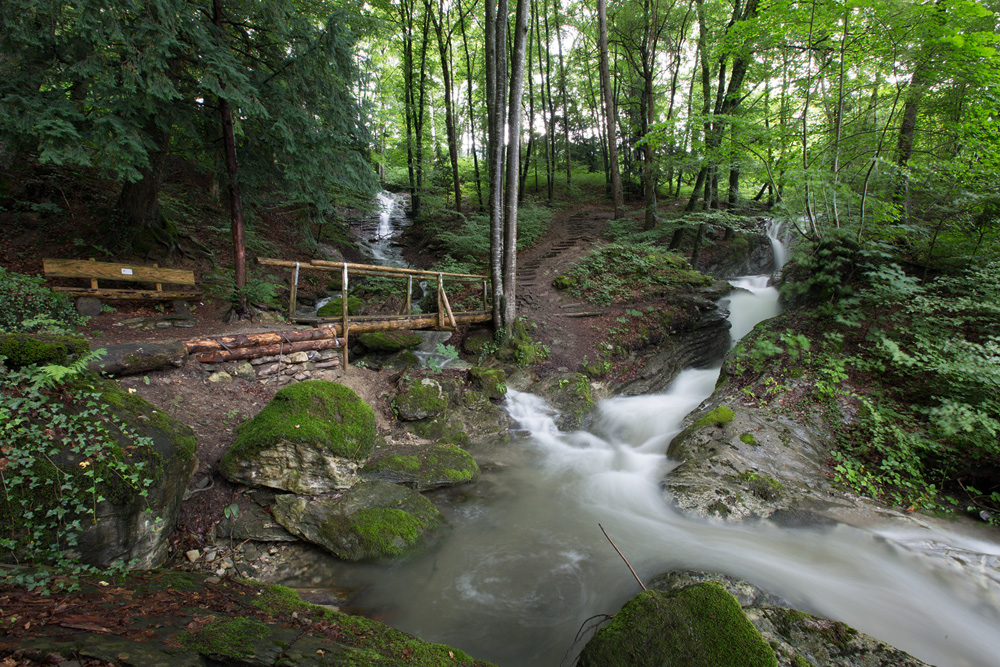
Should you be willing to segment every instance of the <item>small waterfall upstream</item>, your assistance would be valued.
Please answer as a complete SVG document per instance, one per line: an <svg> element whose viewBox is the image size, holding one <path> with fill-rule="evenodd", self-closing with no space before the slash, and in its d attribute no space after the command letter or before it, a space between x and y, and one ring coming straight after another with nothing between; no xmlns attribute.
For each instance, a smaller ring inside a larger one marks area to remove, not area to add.
<svg viewBox="0 0 1000 667"><path fill-rule="evenodd" d="M510 391L506 408L521 427L509 443L473 452L486 462L482 479L457 499L439 498L452 527L437 545L415 557L384 565L345 566L335 574L338 584L368 587L356 604L379 613L384 621L427 640L447 643L505 667L553 667L570 662L582 645L573 646L578 632L594 614L613 614L639 589L635 581L597 527L601 522L644 580L671 569L702 569L743 577L809 611L847 623L939 667L983 667L996 664L1000 649L1000 601L990 594L986 585L931 553L943 543L983 555L982 580L994 575L984 561L1000 554L1000 547L937 531L918 534L843 526L788 529L764 522L745 525L696 520L677 513L664 497L660 482L673 465L664 454L686 415L712 394L719 370L683 371L664 394L609 399L599 404L590 430L566 433L556 428L553 409L535 395ZM777 293L764 275L733 281L738 290L729 300L734 340L745 334L759 321L779 313Z"/></svg>

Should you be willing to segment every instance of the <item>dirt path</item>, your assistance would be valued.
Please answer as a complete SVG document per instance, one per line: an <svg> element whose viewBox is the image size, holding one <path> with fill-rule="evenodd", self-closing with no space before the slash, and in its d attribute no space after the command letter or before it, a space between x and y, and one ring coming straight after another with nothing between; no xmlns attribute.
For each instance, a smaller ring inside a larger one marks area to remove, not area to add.
<svg viewBox="0 0 1000 667"><path fill-rule="evenodd" d="M531 335L548 345L550 351L549 368L578 371L584 357L594 359L596 339L592 327L601 325L598 316L581 314L598 312L605 315L605 310L584 303L565 292L554 288L551 281L569 269L593 249L612 214L610 210L592 205L567 207L556 214L548 231L539 244L519 256L517 279L517 303L519 316L537 324L537 328Z"/></svg>

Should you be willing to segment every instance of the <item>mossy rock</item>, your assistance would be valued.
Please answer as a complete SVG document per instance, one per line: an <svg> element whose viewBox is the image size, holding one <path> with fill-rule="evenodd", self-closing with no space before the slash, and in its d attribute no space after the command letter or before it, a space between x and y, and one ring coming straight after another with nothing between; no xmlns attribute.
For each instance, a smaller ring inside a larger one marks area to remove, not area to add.
<svg viewBox="0 0 1000 667"><path fill-rule="evenodd" d="M483 354L493 341L493 334L487 329L475 329L469 331L462 340L461 348L464 353L477 357Z"/></svg>
<svg viewBox="0 0 1000 667"><path fill-rule="evenodd" d="M558 275L552 282L553 287L558 290L564 290L572 288L578 284L578 280L572 276L564 275Z"/></svg>
<svg viewBox="0 0 1000 667"><path fill-rule="evenodd" d="M490 369L479 367L475 367L468 370L468 380L475 387L483 392L491 399L499 400L504 398L507 392L506 375L504 369Z"/></svg>
<svg viewBox="0 0 1000 667"><path fill-rule="evenodd" d="M386 481L411 486L419 491L474 482L480 476L480 469L473 457L459 446L440 444L434 444L380 456L370 461L361 472L363 479Z"/></svg>
<svg viewBox="0 0 1000 667"><path fill-rule="evenodd" d="M531 387L531 391L546 398L559 412L556 421L561 430L577 430L582 426L594 408L595 403L591 391L591 384L589 378L581 373L563 373L550 376Z"/></svg>
<svg viewBox="0 0 1000 667"><path fill-rule="evenodd" d="M470 445L471 440L464 422L446 415L441 415L436 418L412 422L409 427L420 437L431 441L462 446Z"/></svg>
<svg viewBox="0 0 1000 667"><path fill-rule="evenodd" d="M220 470L230 481L291 491L297 493L322 493L350 487L356 480L356 469L367 460L378 440L374 410L355 393L341 384L320 380L309 380L284 387L255 417L237 427L237 439L222 459Z"/></svg>
<svg viewBox="0 0 1000 667"><path fill-rule="evenodd" d="M7 358L2 363L10 368L19 368L35 364L44 365L48 364L65 365L70 357L88 352L90 347L84 337L69 335L47 335L15 333L13 334L0 334L0 356Z"/></svg>
<svg viewBox="0 0 1000 667"><path fill-rule="evenodd" d="M633 667L646 665L661 667L776 667L777 661L774 651L744 614L738 601L719 584L713 582L700 584L672 592L644 591L627 602L610 623L599 631L583 650L577 664L581 667Z"/></svg>
<svg viewBox="0 0 1000 667"><path fill-rule="evenodd" d="M394 353L403 350L411 350L419 346L424 341L417 333L410 331L387 331L381 332L362 333L358 337L358 341L366 348L374 352Z"/></svg>
<svg viewBox="0 0 1000 667"><path fill-rule="evenodd" d="M406 382L401 392L393 399L392 404L399 419L406 421L415 421L435 417L445 411L448 405L448 399L441 384L432 378L424 378L416 382Z"/></svg>
<svg viewBox="0 0 1000 667"><path fill-rule="evenodd" d="M339 558L351 561L377 560L400 556L418 547L424 540L427 533L435 529L445 520L434 505L417 491L400 485L379 481L359 483L338 497L307 498L290 494L278 496L272 510L276 520L292 533L329 551Z"/></svg>
<svg viewBox="0 0 1000 667"><path fill-rule="evenodd" d="M725 406L719 406L697 420L693 425L695 429L711 426L718 427L723 427L734 420L735 414L731 409Z"/></svg>
<svg viewBox="0 0 1000 667"><path fill-rule="evenodd" d="M139 397L124 392L114 382L86 372L63 386L59 395L50 397L48 404L55 414L66 418L60 429L49 434L44 457L34 457L31 488L16 484L8 473L4 493L0 494L0 525L5 525L17 544L25 544L32 517L46 517L50 511L69 510L69 517L75 516L65 500L73 486L91 502L95 500L85 489L96 481L95 523L90 516L80 515L82 525L73 551L82 563L105 567L116 562L136 561L138 568L156 567L167 558L168 536L175 526L184 492L197 466L196 440L191 429ZM69 447L62 434L69 432L86 434L88 442L99 447L101 453L89 459ZM94 428L94 417L80 419L81 410L92 409L81 401L100 404L109 423L120 423L123 428L108 428L103 436ZM112 466L123 463L142 467L139 478L149 482L145 487L127 482ZM11 431L12 440L3 443L13 449L19 445L20 436ZM78 396L81 400L63 403L66 396ZM17 546L15 555L23 555Z"/></svg>
<svg viewBox="0 0 1000 667"><path fill-rule="evenodd" d="M342 297L337 297L323 305L317 312L317 316L323 318L331 318L342 317L343 313L343 302ZM361 299L357 297L349 296L347 305L349 315L358 315L362 312L364 305Z"/></svg>

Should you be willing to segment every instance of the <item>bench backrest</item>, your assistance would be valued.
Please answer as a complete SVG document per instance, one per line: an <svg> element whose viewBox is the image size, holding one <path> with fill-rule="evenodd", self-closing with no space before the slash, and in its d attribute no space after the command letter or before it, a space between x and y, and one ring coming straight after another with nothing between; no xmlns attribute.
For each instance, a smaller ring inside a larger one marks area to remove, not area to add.
<svg viewBox="0 0 1000 667"><path fill-rule="evenodd" d="M128 264L90 261L55 259L43 259L43 269L45 274L50 277L110 280L121 280L186 285L195 285L194 273L190 270L162 268Z"/></svg>

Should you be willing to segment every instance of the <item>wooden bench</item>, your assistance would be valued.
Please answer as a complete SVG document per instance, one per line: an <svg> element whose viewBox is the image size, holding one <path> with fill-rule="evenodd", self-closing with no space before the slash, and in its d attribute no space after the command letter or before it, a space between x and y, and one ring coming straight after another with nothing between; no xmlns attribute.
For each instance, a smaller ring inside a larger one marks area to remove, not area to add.
<svg viewBox="0 0 1000 667"><path fill-rule="evenodd" d="M54 286L54 290L67 293L76 298L87 297L102 299L174 300L181 301L198 299L202 295L195 287L194 273L189 270L171 269L130 264L75 260L43 259L43 268L46 278L77 278L90 280L90 287L76 287ZM122 287L114 288L102 287L99 281L126 281L139 284L153 284L152 289L139 287L127 288ZM184 286L179 289L162 289L164 285Z"/></svg>

